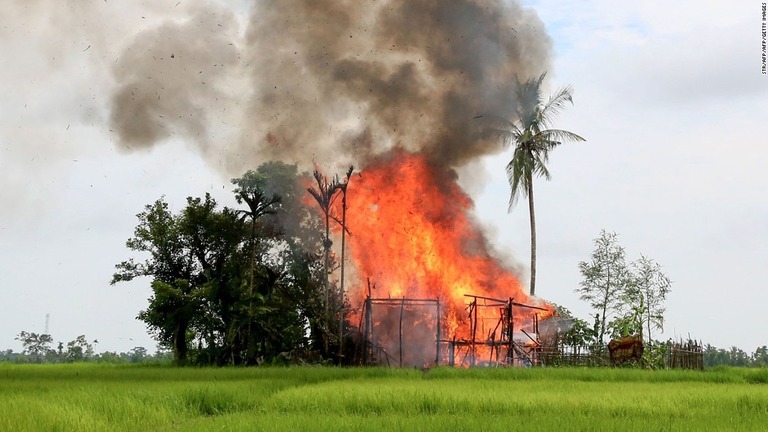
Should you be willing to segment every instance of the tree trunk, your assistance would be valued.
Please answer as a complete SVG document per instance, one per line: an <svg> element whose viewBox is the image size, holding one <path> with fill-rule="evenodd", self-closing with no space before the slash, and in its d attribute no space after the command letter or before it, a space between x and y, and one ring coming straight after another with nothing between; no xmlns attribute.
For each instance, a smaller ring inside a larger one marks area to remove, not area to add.
<svg viewBox="0 0 768 432"><path fill-rule="evenodd" d="M611 277L610 270L610 264L606 271L606 285L605 287L602 311L602 317L599 337L601 345L604 345L604 339L606 318L607 308L609 300L611 290L611 286L610 277Z"/></svg>
<svg viewBox="0 0 768 432"><path fill-rule="evenodd" d="M324 275L323 279L325 295L325 312L324 325L326 332L324 339L324 354L327 355L330 353L329 344L329 339L331 331L330 306L330 301L329 270L330 266L329 262L330 256L330 240L329 236L330 218L330 204L325 209L325 228L324 251Z"/></svg>
<svg viewBox="0 0 768 432"><path fill-rule="evenodd" d="M187 356L187 348L186 333L189 322L181 321L177 323L173 336L174 363L178 366L182 366L186 364Z"/></svg>
<svg viewBox="0 0 768 432"><path fill-rule="evenodd" d="M339 322L339 348L338 352L339 360L339 365L342 365L343 345L343 339L344 309L345 283L344 279L345 275L345 244L346 222L346 185L343 190L342 203L342 231L341 246L340 293ZM347 185L349 181L347 178Z"/></svg>
<svg viewBox="0 0 768 432"><path fill-rule="evenodd" d="M532 177L532 173L528 173L528 194L530 222L531 240L531 255L530 278L530 295L535 297L536 293L535 291L536 271L536 227L535 223L534 200Z"/></svg>
<svg viewBox="0 0 768 432"><path fill-rule="evenodd" d="M606 301L603 305L601 321L600 333L599 337L600 341L600 345L603 346L606 344L604 342L605 326L607 307L607 299Z"/></svg>
<svg viewBox="0 0 768 432"><path fill-rule="evenodd" d="M249 294L252 298L253 292L253 287L255 267L256 244L255 243L255 216L252 216L251 231L251 248L250 271L249 290Z"/></svg>
<svg viewBox="0 0 768 432"><path fill-rule="evenodd" d="M649 347L651 343L651 311L649 303L649 301L646 301L647 304L645 306L647 314L647 343ZM641 324L641 330L642 328L642 322ZM641 292L641 296L643 295Z"/></svg>
<svg viewBox="0 0 768 432"><path fill-rule="evenodd" d="M245 326L246 334L246 359L250 359L251 354L255 351L255 347L252 346L253 340L252 334L254 317L253 307L254 285L255 261L256 250L255 237L255 216L252 211L251 236L251 243L250 270L248 296L248 305L246 317L247 321L247 325Z"/></svg>

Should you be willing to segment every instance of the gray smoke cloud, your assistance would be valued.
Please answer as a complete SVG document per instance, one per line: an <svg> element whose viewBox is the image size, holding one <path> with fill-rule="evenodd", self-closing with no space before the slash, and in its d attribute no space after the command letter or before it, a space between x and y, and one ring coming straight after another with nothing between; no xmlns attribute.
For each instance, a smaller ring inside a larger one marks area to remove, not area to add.
<svg viewBox="0 0 768 432"><path fill-rule="evenodd" d="M129 150L148 148L176 135L184 138L234 176L267 160L281 160L309 168L313 160L323 165L363 164L372 157L396 146L426 153L438 164L457 168L481 156L500 150L498 142L482 138L475 116L490 113L504 117L512 113L511 85L516 75L524 78L546 71L552 44L536 14L514 2L499 0L391 0L387 1L359 0L265 0L252 2L244 20L242 10L218 4L203 4L133 37L113 69L116 85L111 99L110 122L122 148Z"/></svg>
<svg viewBox="0 0 768 432"><path fill-rule="evenodd" d="M225 136L217 137L216 133L227 109L234 109L238 100L232 89L226 89L227 81L234 69L239 67L239 50L234 44L238 36L238 23L234 12L222 7L207 6L192 10L191 15L180 20L169 20L158 27L138 34L123 52L113 70L118 85L111 99L111 126L119 135L122 146L128 150L146 148L176 135L196 145L205 155L227 138Z"/></svg>

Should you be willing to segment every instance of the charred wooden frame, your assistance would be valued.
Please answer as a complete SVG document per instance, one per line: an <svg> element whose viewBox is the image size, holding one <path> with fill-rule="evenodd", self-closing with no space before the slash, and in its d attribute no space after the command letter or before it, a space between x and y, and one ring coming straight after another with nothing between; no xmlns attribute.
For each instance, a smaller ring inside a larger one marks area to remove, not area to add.
<svg viewBox="0 0 768 432"><path fill-rule="evenodd" d="M435 327L435 348L434 365L447 364L451 366L462 365L471 367L483 364L498 366L534 366L540 364L539 354L541 350L541 344L538 338L538 313L532 313L531 333L522 328L515 333L514 317L517 310L522 309L537 311L547 311L546 309L517 302L512 297L506 300L476 295L465 294L469 301L467 306L470 330L468 339L458 339L454 336L450 339L441 339L442 331L442 317L440 300L421 298L374 298L369 295L364 301L361 319L361 327L362 341L360 355L361 364L383 364L403 367L406 363L402 355L410 348L404 345L403 327L404 313L405 309L425 308L425 316L433 310L436 312ZM392 346L389 352L377 339L374 329L374 306L380 306L400 309L397 318L397 347ZM482 308L497 308L499 313L493 315L496 322L492 330L486 335L478 335L480 314ZM487 362L480 362L480 355L488 354Z"/></svg>

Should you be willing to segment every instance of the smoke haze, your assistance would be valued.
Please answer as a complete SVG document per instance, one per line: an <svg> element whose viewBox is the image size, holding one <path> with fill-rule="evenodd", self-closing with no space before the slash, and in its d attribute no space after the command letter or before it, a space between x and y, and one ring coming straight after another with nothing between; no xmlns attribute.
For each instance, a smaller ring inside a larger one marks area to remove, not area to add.
<svg viewBox="0 0 768 432"><path fill-rule="evenodd" d="M116 84L110 97L110 123L124 149L149 148L177 134L194 143L205 156L213 158L233 176L266 160L284 160L308 168L313 159L324 166L363 165L369 158L396 146L429 154L432 160L446 167L459 167L479 156L500 150L497 143L482 139L473 117L487 112L506 117L512 112L511 84L515 75L524 77L543 72L548 64L550 42L535 12L501 0L421 1L392 0L388 1L286 0L252 2L247 20L237 20L238 11L214 4L204 4L132 37L113 70Z"/></svg>

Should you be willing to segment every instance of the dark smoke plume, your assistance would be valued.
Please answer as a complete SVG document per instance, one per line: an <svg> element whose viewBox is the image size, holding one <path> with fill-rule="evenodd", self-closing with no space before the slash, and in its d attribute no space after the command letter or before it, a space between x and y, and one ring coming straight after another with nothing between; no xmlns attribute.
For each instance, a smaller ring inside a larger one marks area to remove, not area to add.
<svg viewBox="0 0 768 432"><path fill-rule="evenodd" d="M511 84L516 74L522 78L542 73L547 67L551 44L537 15L513 2L501 0L273 0L253 1L243 35L239 32L236 12L210 6L198 8L194 16L170 22L134 37L114 71L118 86L112 98L111 121L123 148L147 148L175 135L194 141L206 156L218 158L230 175L267 160L283 160L309 167L311 161L340 166L351 162L363 167L368 158L396 146L428 153L436 163L456 168L477 157L500 150L496 142L482 138L475 117L484 113L508 116L512 110Z"/></svg>

